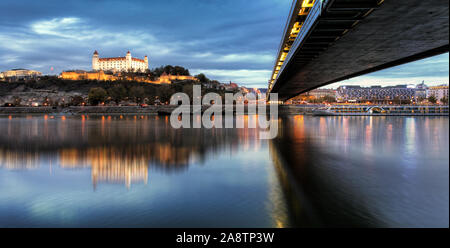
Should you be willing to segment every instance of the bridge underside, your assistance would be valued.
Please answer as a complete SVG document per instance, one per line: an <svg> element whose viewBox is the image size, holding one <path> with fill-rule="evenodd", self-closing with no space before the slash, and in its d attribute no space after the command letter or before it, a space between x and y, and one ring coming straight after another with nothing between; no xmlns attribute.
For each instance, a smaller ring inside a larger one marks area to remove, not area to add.
<svg viewBox="0 0 450 248"><path fill-rule="evenodd" d="M435 0L430 1L416 0L387 0L378 6L376 1L351 1L338 0L330 2L299 48L295 52L278 78L271 92L278 93L279 100L286 100L306 91L322 86L390 67L443 53L449 51L449 10L447 1Z"/></svg>

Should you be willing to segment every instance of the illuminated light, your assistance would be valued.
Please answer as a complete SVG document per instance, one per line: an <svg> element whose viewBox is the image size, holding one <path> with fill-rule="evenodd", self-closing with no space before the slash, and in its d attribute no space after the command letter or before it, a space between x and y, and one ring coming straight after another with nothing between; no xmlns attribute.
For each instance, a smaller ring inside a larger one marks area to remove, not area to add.
<svg viewBox="0 0 450 248"><path fill-rule="evenodd" d="M292 27L288 38L288 42L283 45L283 50L282 50L277 63L274 70L271 80L269 84L269 92L274 81L277 77L277 75L290 50L292 44L289 42L294 42L302 28L303 22L295 22ZM311 8L312 7L314 6L315 0L303 0L298 15L308 15Z"/></svg>
<svg viewBox="0 0 450 248"><path fill-rule="evenodd" d="M66 118L65 116L61 116L61 118L63 121L67 119Z"/></svg>
<svg viewBox="0 0 450 248"><path fill-rule="evenodd" d="M313 7L315 0L303 0L302 4L302 8L306 8Z"/></svg>

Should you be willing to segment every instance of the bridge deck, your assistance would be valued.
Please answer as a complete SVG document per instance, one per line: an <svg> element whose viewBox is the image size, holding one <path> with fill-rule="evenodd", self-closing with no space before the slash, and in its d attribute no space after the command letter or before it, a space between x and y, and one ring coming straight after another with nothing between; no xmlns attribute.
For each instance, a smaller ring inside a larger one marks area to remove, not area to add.
<svg viewBox="0 0 450 248"><path fill-rule="evenodd" d="M433 0L429 1L417 0L388 0L384 1L368 0L332 0L323 2L323 6L315 6L322 3L318 0L306 20L304 25L293 45L275 81L271 91L278 93L279 100L286 100L301 93L332 83L386 68L446 52L449 48L449 15L448 2L443 0ZM314 15L313 11L315 7L319 11Z"/></svg>

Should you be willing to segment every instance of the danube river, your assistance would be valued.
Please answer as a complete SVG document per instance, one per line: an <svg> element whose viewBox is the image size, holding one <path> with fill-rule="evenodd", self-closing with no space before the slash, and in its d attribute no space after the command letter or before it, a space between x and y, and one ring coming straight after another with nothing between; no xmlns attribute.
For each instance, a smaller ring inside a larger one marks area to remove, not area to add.
<svg viewBox="0 0 450 248"><path fill-rule="evenodd" d="M168 117L162 116L4 116L0 118L0 227L449 227L449 117L316 117L300 115L280 118L278 138L271 140L259 140L257 129L172 129ZM254 121L254 116L243 116L245 123Z"/></svg>

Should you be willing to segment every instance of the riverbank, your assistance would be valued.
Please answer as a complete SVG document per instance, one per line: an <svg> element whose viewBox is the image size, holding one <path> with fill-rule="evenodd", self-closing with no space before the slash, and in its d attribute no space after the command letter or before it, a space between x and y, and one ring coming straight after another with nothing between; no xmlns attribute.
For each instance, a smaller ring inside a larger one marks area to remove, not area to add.
<svg viewBox="0 0 450 248"><path fill-rule="evenodd" d="M21 114L66 114L71 115L94 114L146 114L165 115L169 115L179 106L169 105L153 105L144 107L136 106L84 106L56 107L0 107L0 115ZM306 106L284 105L280 105L278 109L280 114L299 114L311 112L313 108ZM210 106L201 106L201 112L203 113ZM244 111L247 115L249 112L247 106L244 106ZM265 112L269 112L269 108L267 107ZM225 109L223 106L223 113Z"/></svg>
<svg viewBox="0 0 450 248"><path fill-rule="evenodd" d="M115 114L130 115L134 114L157 115L169 115L179 106L171 105L151 105L146 107L136 106L81 106L59 107L0 107L0 115L42 114L65 115L75 115L98 114ZM278 105L278 115L283 116L288 115L307 114L316 115L318 105ZM423 113L417 112L409 114L407 113L398 114L394 113L342 113L334 113L328 115L348 115L352 116L359 115L382 116L409 115L408 116L448 115L448 113ZM211 106L202 106L201 109L202 113ZM249 114L248 106L244 106L244 113ZM269 104L265 108L266 113L270 112ZM225 107L223 107L221 112L225 113Z"/></svg>

